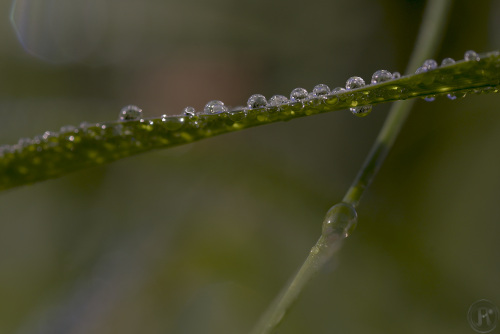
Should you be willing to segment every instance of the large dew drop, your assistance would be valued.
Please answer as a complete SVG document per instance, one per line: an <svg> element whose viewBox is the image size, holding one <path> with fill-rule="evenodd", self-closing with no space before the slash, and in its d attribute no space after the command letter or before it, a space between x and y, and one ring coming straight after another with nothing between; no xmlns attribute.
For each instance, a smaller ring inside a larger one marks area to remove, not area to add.
<svg viewBox="0 0 500 334"><path fill-rule="evenodd" d="M464 55L464 59L467 61L479 61L480 59L480 58L476 52L472 50L468 50L470 51L466 51Z"/></svg>
<svg viewBox="0 0 500 334"><path fill-rule="evenodd" d="M134 105L130 105L123 107L120 111L119 116L119 120L122 121L133 120L137 120L141 118L142 116L142 109Z"/></svg>
<svg viewBox="0 0 500 334"><path fill-rule="evenodd" d="M322 228L322 232L324 236L339 236L345 238L349 236L354 230L357 224L357 213L353 206L343 202L337 204L330 208L325 217Z"/></svg>
<svg viewBox="0 0 500 334"><path fill-rule="evenodd" d="M393 79L393 74L386 70L378 70L372 75L371 84L375 84L391 80Z"/></svg>
<svg viewBox="0 0 500 334"><path fill-rule="evenodd" d="M290 95L290 100L295 101L301 101L305 100L308 96L308 93L306 89L302 88L296 88L294 89L293 89Z"/></svg>
<svg viewBox="0 0 500 334"><path fill-rule="evenodd" d="M274 95L269 99L268 104L271 107L278 107L284 104L288 103L288 98L282 95Z"/></svg>
<svg viewBox="0 0 500 334"><path fill-rule="evenodd" d="M311 98L312 97L319 97L328 95L330 92L330 88L325 84L317 84L313 89Z"/></svg>
<svg viewBox="0 0 500 334"><path fill-rule="evenodd" d="M222 101L214 100L207 103L204 108L204 112L207 114L217 114L221 113L229 111L228 110L228 109L224 104Z"/></svg>
<svg viewBox="0 0 500 334"><path fill-rule="evenodd" d="M365 82L361 77L353 76L346 81L346 89L349 90L363 87L364 85L365 87Z"/></svg>
<svg viewBox="0 0 500 334"><path fill-rule="evenodd" d="M266 107L267 103L266 97L260 94L255 94L251 96L250 97L247 102L247 107L253 109Z"/></svg>

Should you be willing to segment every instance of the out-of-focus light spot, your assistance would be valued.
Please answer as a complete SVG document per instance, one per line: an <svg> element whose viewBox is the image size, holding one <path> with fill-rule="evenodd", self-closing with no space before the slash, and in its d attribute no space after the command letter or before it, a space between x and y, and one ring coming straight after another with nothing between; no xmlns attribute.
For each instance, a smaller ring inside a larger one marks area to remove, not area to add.
<svg viewBox="0 0 500 334"><path fill-rule="evenodd" d="M66 63L77 62L89 56L99 45L105 31L106 21L106 1L98 0L14 0L11 11L10 20L24 49L32 55L51 63Z"/></svg>

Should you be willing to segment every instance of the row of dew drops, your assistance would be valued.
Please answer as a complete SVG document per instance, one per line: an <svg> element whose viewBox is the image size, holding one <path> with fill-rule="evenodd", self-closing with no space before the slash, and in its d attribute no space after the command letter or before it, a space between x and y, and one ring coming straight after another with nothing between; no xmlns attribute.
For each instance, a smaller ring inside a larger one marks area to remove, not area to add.
<svg viewBox="0 0 500 334"><path fill-rule="evenodd" d="M268 100L262 94L254 94L247 100L247 106L241 110L246 111L251 109L272 108L279 108L290 103L294 103L298 102L303 103L308 100L317 99L324 99L330 95L334 95L349 90L360 88L366 86L365 82L361 77L353 76L346 81L345 88L338 87L331 90L326 84L317 84L310 93L305 88L296 88L291 91L289 100L286 96L280 95L274 95ZM210 115L239 110L237 109L230 110L222 101L214 100L207 103L202 112L196 112L195 108L190 106L184 108L183 113L180 117L192 117L198 115ZM140 120L142 117L142 110L138 107L134 105L128 105L121 109L119 116L119 121ZM392 73L386 70L378 70L372 75L371 84L376 84L395 79L399 79L402 75L398 72ZM422 66L417 69L415 73L418 74L430 71L438 68L438 64L434 59L429 59L424 62ZM372 109L372 105L365 105L350 108L351 113L359 117L363 117L368 115ZM470 50L465 53L464 57L465 61L478 61L481 59L475 51ZM455 60L451 58L446 58L441 61L441 66L446 66L454 64ZM459 96L451 93L446 96L453 100L459 97L465 97L465 92ZM428 96L423 99L430 102L436 98L433 96ZM162 118L168 117L163 114Z"/></svg>
<svg viewBox="0 0 500 334"><path fill-rule="evenodd" d="M176 126L180 127L183 123L185 119L199 115L212 115L230 112L247 111L252 109L273 108L280 109L283 105L301 103L302 105L309 100L316 99L325 99L329 96L333 96L339 93L363 87L367 84L361 77L353 76L346 81L345 88L338 87L331 90L327 85L323 84L316 85L310 93L305 88L296 88L291 91L290 98L282 95L274 95L268 100L262 94L255 94L250 97L247 102L247 106L243 108L238 108L230 110L222 101L214 100L207 103L202 112L196 112L195 108L191 107L185 107L181 116L172 116L162 115L162 120L175 119ZM57 138L59 134L55 132L47 131L43 135L32 138L21 138L17 144L0 146L0 156L9 153L19 152L25 147L35 144L47 143L51 146L57 145ZM119 121L138 121L145 122L142 111L139 107L132 105L128 105L121 109L119 116ZM104 125L82 122L78 128L70 125L64 126L60 129L60 133L77 132L80 130L87 132L94 126L101 126L103 131L111 130L118 134L122 133L116 128L122 126L119 124L112 129ZM400 78L401 74L397 72L392 73L386 70L378 70L372 75L371 84L376 84ZM430 59L424 62L422 66L417 69L415 73L418 74L430 71L438 68L437 61ZM350 112L359 117L363 117L368 115L372 109L371 105L351 107ZM479 61L480 58L476 52L470 50L464 53L464 61ZM447 66L456 63L452 58L446 58L441 61L441 66ZM459 97L464 97L466 93L451 93L446 96L453 100ZM77 139L75 135L69 135L68 140L72 142ZM435 96L428 96L424 98L427 101L434 101Z"/></svg>

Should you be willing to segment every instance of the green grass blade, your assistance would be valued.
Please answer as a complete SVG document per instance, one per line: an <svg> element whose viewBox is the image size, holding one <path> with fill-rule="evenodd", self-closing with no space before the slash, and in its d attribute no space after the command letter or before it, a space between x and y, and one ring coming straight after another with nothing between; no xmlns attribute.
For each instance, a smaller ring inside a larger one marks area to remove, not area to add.
<svg viewBox="0 0 500 334"><path fill-rule="evenodd" d="M462 61L424 73L405 76L398 79L304 101L286 104L278 107L234 111L213 115L198 115L193 117L175 116L120 122L109 122L80 127L69 131L55 133L47 132L43 135L11 146L5 145L0 148L0 190L58 177L73 171L114 161L126 157L156 149L166 148L189 143L214 136L266 124L359 106L372 105L430 95L443 95L451 93L463 94L467 93L497 92L500 84L500 53L496 51L480 55L480 61Z"/></svg>

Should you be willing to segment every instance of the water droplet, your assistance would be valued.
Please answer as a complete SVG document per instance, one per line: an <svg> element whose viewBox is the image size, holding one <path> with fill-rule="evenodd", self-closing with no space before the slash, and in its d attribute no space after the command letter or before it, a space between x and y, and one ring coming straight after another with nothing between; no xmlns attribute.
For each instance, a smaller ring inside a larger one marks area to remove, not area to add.
<svg viewBox="0 0 500 334"><path fill-rule="evenodd" d="M451 93L447 94L447 98L451 100L456 100L458 98L463 98L467 95L466 94L465 92L459 92L457 93Z"/></svg>
<svg viewBox="0 0 500 334"><path fill-rule="evenodd" d="M69 132L73 132L77 129L74 126L70 125L65 125L67 126L63 126L60 128L60 132L62 133Z"/></svg>
<svg viewBox="0 0 500 334"><path fill-rule="evenodd" d="M29 138L20 138L17 144L18 145L22 147L24 147L28 146L32 144L32 140Z"/></svg>
<svg viewBox="0 0 500 334"><path fill-rule="evenodd" d="M229 111L228 110L228 109L224 104L222 101L214 100L207 103L204 108L204 112L207 114L217 114L221 113Z"/></svg>
<svg viewBox="0 0 500 334"><path fill-rule="evenodd" d="M119 116L119 120L122 121L133 120L137 120L141 118L142 116L142 109L134 105L130 105L123 107L120 111Z"/></svg>
<svg viewBox="0 0 500 334"><path fill-rule="evenodd" d="M288 98L282 95L273 95L269 100L268 105L271 107L278 107L284 104L288 103Z"/></svg>
<svg viewBox="0 0 500 334"><path fill-rule="evenodd" d="M432 70L437 68L438 66L437 62L433 59L429 59L425 61L424 62L422 66L426 67L428 70Z"/></svg>
<svg viewBox="0 0 500 334"><path fill-rule="evenodd" d="M83 131L84 129L84 131L88 129L89 127L94 126L94 125L84 121L85 122L81 122L79 126Z"/></svg>
<svg viewBox="0 0 500 334"><path fill-rule="evenodd" d="M55 132L47 131L42 135L43 140L47 140L51 138L55 137L58 135Z"/></svg>
<svg viewBox="0 0 500 334"><path fill-rule="evenodd" d="M401 76L402 75L398 72L393 72L392 74L392 78L395 79L399 79Z"/></svg>
<svg viewBox="0 0 500 334"><path fill-rule="evenodd" d="M435 96L434 95L430 95L423 98L426 102L433 102L435 100Z"/></svg>
<svg viewBox="0 0 500 334"><path fill-rule="evenodd" d="M345 238L349 236L354 230L357 224L357 213L353 206L343 202L341 202L333 206L327 213L323 222L323 227L322 229L323 235L327 236L336 235Z"/></svg>
<svg viewBox="0 0 500 334"><path fill-rule="evenodd" d="M194 107L188 106L183 109L183 116L192 117L196 115L196 112Z"/></svg>
<svg viewBox="0 0 500 334"><path fill-rule="evenodd" d="M312 93L312 97L318 97L328 95L330 92L330 88L325 84L317 84L313 89Z"/></svg>
<svg viewBox="0 0 500 334"><path fill-rule="evenodd" d="M362 106L350 108L350 110L355 116L360 117L364 117L368 115L372 110L372 105L364 105L366 106Z"/></svg>
<svg viewBox="0 0 500 334"><path fill-rule="evenodd" d="M379 83L393 79L393 76L389 71L385 70L378 70L372 75L371 84L375 84Z"/></svg>
<svg viewBox="0 0 500 334"><path fill-rule="evenodd" d="M450 65L455 64L455 60L452 58L444 58L441 63L441 66L446 66Z"/></svg>
<svg viewBox="0 0 500 334"><path fill-rule="evenodd" d="M428 71L428 68L424 66L422 66L418 68L415 72L415 74L419 74L424 73Z"/></svg>
<svg viewBox="0 0 500 334"><path fill-rule="evenodd" d="M332 94L341 93L339 92L343 92L347 89L341 87L338 87L334 88L331 92Z"/></svg>
<svg viewBox="0 0 500 334"><path fill-rule="evenodd" d="M255 94L251 96L250 97L247 102L247 107L253 109L260 108L264 108L267 104L267 102L266 97L260 94Z"/></svg>
<svg viewBox="0 0 500 334"><path fill-rule="evenodd" d="M365 86L365 82L361 77L353 76L346 81L346 89L349 90L359 88Z"/></svg>
<svg viewBox="0 0 500 334"><path fill-rule="evenodd" d="M294 89L293 89L290 95L290 100L293 101L301 101L305 100L308 96L308 93L306 89L302 88L296 88Z"/></svg>
<svg viewBox="0 0 500 334"><path fill-rule="evenodd" d="M480 58L476 52L472 50L467 50L464 55L464 59L467 61L479 61L480 59Z"/></svg>

